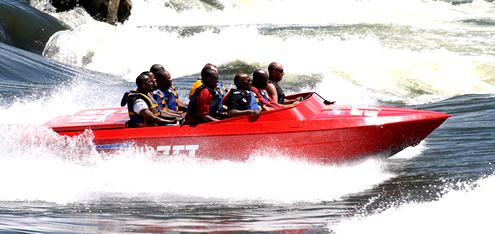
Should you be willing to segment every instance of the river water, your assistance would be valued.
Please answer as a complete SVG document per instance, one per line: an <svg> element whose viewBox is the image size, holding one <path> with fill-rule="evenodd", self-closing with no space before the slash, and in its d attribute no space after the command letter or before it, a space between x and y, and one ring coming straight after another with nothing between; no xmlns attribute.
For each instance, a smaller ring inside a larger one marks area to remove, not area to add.
<svg viewBox="0 0 495 234"><path fill-rule="evenodd" d="M81 8L56 14L46 0L16 1L0 0L0 137L0 232L47 233L212 232L371 233L492 233L490 211L495 210L495 117L495 3L486 1L456 2L413 0L328 1L324 0L297 1L293 0L146 1L134 0L132 14L127 22L114 26L95 21ZM129 150L111 154L95 152L86 138L63 139L40 125L60 115L72 114L82 109L118 107L123 92L134 88L135 77L155 63L163 64L171 73L182 100L186 100L190 88L204 64L213 63L219 67L221 81L229 88L233 87L233 75L238 72L250 73L258 68L266 68L271 61L282 62L286 74L281 84L288 93L314 91L337 103L386 105L443 112L453 115L420 144L387 159L371 157L362 160L332 165L324 165L288 160L275 151L271 158L254 155L246 162L192 160L186 157L156 158L153 154Z"/></svg>

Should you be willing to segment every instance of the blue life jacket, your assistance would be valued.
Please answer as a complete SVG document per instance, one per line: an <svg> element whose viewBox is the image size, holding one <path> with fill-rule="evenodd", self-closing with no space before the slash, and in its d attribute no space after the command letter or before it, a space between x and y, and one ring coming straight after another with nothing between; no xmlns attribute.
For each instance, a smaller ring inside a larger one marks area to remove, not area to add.
<svg viewBox="0 0 495 234"><path fill-rule="evenodd" d="M159 89L154 91L153 94L154 97L158 103L161 109L165 110L170 109L176 111L180 110L179 109L179 104L178 106L179 100L178 95L176 90L174 86L172 85L168 90L164 91L163 91Z"/></svg>
<svg viewBox="0 0 495 234"><path fill-rule="evenodd" d="M219 89L219 94L222 100L227 94L227 90L221 83L217 83L218 91Z"/></svg>
<svg viewBox="0 0 495 234"><path fill-rule="evenodd" d="M158 89L153 91L153 96L159 106L161 110L167 110L168 108L166 101L165 95L162 91Z"/></svg>
<svg viewBox="0 0 495 234"><path fill-rule="evenodd" d="M125 92L121 100L121 107L124 107L127 103L128 95L132 92L137 91L137 89L133 90L130 90L132 91Z"/></svg>
<svg viewBox="0 0 495 234"><path fill-rule="evenodd" d="M264 100L270 101L271 99L267 93L265 92L267 91L261 90L260 91L261 95L266 99Z"/></svg>
<svg viewBox="0 0 495 234"><path fill-rule="evenodd" d="M212 98L210 102L209 115L212 116L216 116L222 109L222 104L221 99L218 93L220 93L218 91L214 90L211 89L203 85L200 88L196 89L188 105L187 109L187 113L193 116L196 114L191 112L196 110L197 103L197 99L201 91L206 88L209 91L212 96Z"/></svg>
<svg viewBox="0 0 495 234"><path fill-rule="evenodd" d="M168 90L164 91L166 103L167 103L167 107L170 109L177 111L179 110L179 98L176 90L174 86L172 85Z"/></svg>
<svg viewBox="0 0 495 234"><path fill-rule="evenodd" d="M138 126L156 126L158 125L152 122L151 122L144 118L138 113L136 113L133 109L134 104L135 100L140 99L144 100L151 112L156 116L160 116L160 109L158 104L154 99L154 98L148 95L146 95L137 91L130 91L127 97L128 114L129 114L131 125Z"/></svg>
<svg viewBox="0 0 495 234"><path fill-rule="evenodd" d="M240 95L244 99L247 101L244 103L242 103L240 111L241 110L257 110L261 111L262 109L259 103L259 100L257 96L254 92L247 90L241 90L231 89L228 94L229 96L225 99L226 103L232 101L232 96L236 95Z"/></svg>
<svg viewBox="0 0 495 234"><path fill-rule="evenodd" d="M267 92L261 89L257 89L261 92L260 93L265 100L269 102L270 102L271 99L270 96L266 93ZM260 103L261 105L261 102Z"/></svg>

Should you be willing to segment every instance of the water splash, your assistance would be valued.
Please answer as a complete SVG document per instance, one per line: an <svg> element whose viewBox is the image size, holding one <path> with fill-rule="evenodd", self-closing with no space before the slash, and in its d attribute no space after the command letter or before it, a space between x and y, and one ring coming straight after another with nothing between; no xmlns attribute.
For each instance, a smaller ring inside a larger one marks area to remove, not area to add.
<svg viewBox="0 0 495 234"><path fill-rule="evenodd" d="M158 197L163 200L179 198L184 199L191 198L198 201L222 201L246 203L252 201L267 203L317 202L339 200L348 194L361 192L389 179L392 175L384 171L382 159L375 158L336 165L322 165L289 159L279 155L253 155L252 159L246 162L199 160L186 157L160 157L153 151L141 151L137 149L129 149L110 154L96 152L91 142L92 137L91 132L72 138L60 137L49 129L41 128L18 127L14 125L4 130L2 148L7 150L0 160L1 169L0 176L11 178L0 183L3 192L0 199L4 201L32 201L36 200L59 203L88 202L108 197L147 197L151 199ZM359 173L367 173L366 177L355 177ZM13 132L18 134L14 137L9 137Z"/></svg>
<svg viewBox="0 0 495 234"><path fill-rule="evenodd" d="M359 216L345 220L340 223L335 225L331 224L329 228L338 234L349 233L395 233L399 232L404 233L436 233L440 232L457 233L487 233L490 228L491 216L486 213L495 208L495 204L492 199L495 194L495 176L491 175L472 184L466 183L459 185L455 185L456 188L446 188L446 192L440 199L436 201L420 203L416 202L412 202L388 209L378 214Z"/></svg>

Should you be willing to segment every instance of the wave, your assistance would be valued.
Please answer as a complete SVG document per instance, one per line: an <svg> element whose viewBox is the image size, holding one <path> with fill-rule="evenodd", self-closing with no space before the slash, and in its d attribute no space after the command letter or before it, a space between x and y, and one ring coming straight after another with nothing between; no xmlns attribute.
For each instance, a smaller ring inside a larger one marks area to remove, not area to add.
<svg viewBox="0 0 495 234"><path fill-rule="evenodd" d="M271 61L280 61L287 71L282 84L292 92L317 89L324 83L350 83L355 94L362 90L378 95L378 99L388 102L403 102L409 104L428 103L467 93L495 93L494 68L494 58L490 47L492 39L490 25L472 25L468 20L475 11L480 18L488 17L489 9L495 9L494 4L478 1L469 4L453 5L446 2L408 1L399 3L394 1L345 2L331 3L316 0L302 4L297 1L223 1L224 10L210 10L199 7L179 10L161 2L135 1L132 15L128 22L117 26L113 26L91 20L84 15L73 13L69 21L73 23L80 19L79 24L75 23L73 30L60 31L51 38L44 51L43 55L65 63L120 76L132 83L135 76L155 63L163 64L176 79L195 76L206 62L215 63L226 71L234 71L237 64L247 68L244 72L249 74L256 68L266 68ZM231 81L233 74L223 73L224 80ZM67 19L67 15L52 14Z"/></svg>
<svg viewBox="0 0 495 234"><path fill-rule="evenodd" d="M0 0L0 42L28 51L39 54L41 54L44 48L46 43L52 34L58 31L66 29L63 25L59 23L56 19L51 16L40 11L26 3L18 1L12 1Z"/></svg>
<svg viewBox="0 0 495 234"><path fill-rule="evenodd" d="M463 184L455 185L455 187L460 187L463 189L451 189L437 201L418 203L411 203L386 210L378 214L352 218L344 221L334 226L330 224L329 228L338 234L351 233L433 233L489 233L491 229L491 216L486 214L495 208L495 204L492 199L495 194L495 176L491 175L476 182L471 184Z"/></svg>
<svg viewBox="0 0 495 234"><path fill-rule="evenodd" d="M0 65L0 99L3 108L10 108L11 105L41 105L49 103L60 98L63 93L70 90L70 96L67 100L82 102L87 102L95 96L104 96L104 93L99 92L95 93L94 90L103 90L119 87L123 85L123 79L117 76L90 70L67 64L4 44L0 42L0 59L2 62ZM81 95L88 97L84 100L78 100Z"/></svg>

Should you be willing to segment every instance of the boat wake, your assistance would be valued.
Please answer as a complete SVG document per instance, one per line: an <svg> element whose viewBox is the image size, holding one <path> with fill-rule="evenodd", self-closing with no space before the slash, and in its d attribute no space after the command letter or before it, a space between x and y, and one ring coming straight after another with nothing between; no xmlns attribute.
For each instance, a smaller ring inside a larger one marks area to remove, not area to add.
<svg viewBox="0 0 495 234"><path fill-rule="evenodd" d="M495 193L495 175L492 175L478 181L469 183L465 182L451 185L446 184L445 194L437 200L429 202L410 202L396 207L390 208L380 213L368 215L366 214L359 214L336 225L329 225L329 229L332 229L336 234L355 233L425 233L489 233L492 228L491 224L492 218L487 212L492 211L495 207L493 200Z"/></svg>
<svg viewBox="0 0 495 234"><path fill-rule="evenodd" d="M26 126L10 125L1 127L3 133L1 147L4 151L0 159L0 176L11 179L0 182L0 188L4 191L0 196L1 201L37 201L52 202L64 204L68 203L93 202L110 197L119 198L157 200L193 200L199 202L260 203L282 203L336 201L343 199L350 194L359 193L371 188L395 176L386 170L387 161L375 157L333 165L317 164L289 158L277 152L268 152L253 155L247 162L220 160L197 159L186 156L159 156L153 151L145 151L134 148L125 149L111 153L97 152L91 144L91 132L72 138L61 137L47 128L33 128Z"/></svg>

